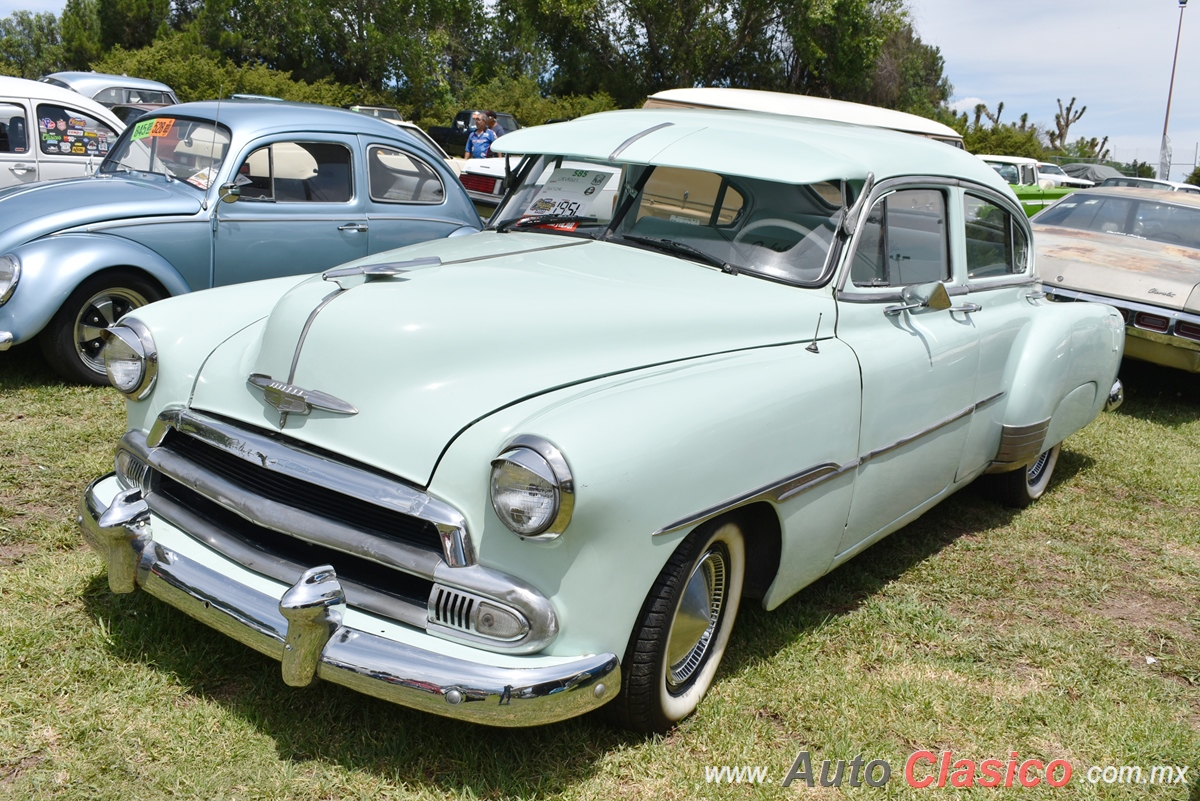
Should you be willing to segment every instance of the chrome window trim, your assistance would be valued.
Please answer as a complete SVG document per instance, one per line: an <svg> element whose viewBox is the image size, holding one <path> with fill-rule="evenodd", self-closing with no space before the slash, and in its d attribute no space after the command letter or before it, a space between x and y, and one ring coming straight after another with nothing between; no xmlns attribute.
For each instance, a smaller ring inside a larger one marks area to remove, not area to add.
<svg viewBox="0 0 1200 801"><path fill-rule="evenodd" d="M1004 276L988 278L969 278L969 292L973 294L998 289L1006 289L1036 285L1039 279L1031 274L1012 274Z"/></svg>
<svg viewBox="0 0 1200 801"><path fill-rule="evenodd" d="M873 459L921 438L973 413L984 406L1002 398L1007 392L1001 391L970 406L924 429L841 465L832 462L820 464L766 485L675 521L651 533L652 537L700 524L731 510L764 500L779 503L808 491L831 479L857 468Z"/></svg>
<svg viewBox="0 0 1200 801"><path fill-rule="evenodd" d="M885 302L897 302L900 298L899 293L892 293L886 297L856 290L852 284L847 288L851 266L869 210L882 198L901 189L912 188L956 188L975 194L1001 206L1012 215L1025 232L1031 253L1030 265L1022 275L1033 281L1037 280L1033 270L1033 236L1029 218L1019 204L991 187L970 181L937 176L915 175L887 179L874 185L862 212L855 222L855 228L848 247L843 247L840 255L841 263L836 267L835 299L854 303ZM954 274L954 232L949 232L951 280ZM947 204L947 219L951 218L949 202ZM952 287L948 286L949 295L956 295Z"/></svg>
<svg viewBox="0 0 1200 801"><path fill-rule="evenodd" d="M476 564L477 560L464 516L451 506L423 492L398 481L330 460L188 409L177 408L164 411L155 422L146 439L149 449L159 446L169 429L176 429L259 466L310 483L316 483L342 494L432 522L437 528L441 537L445 562L454 568Z"/></svg>
<svg viewBox="0 0 1200 801"><path fill-rule="evenodd" d="M615 161L622 152L642 138L654 132L675 125L671 122L664 122L648 128L631 136L621 143L617 147L608 157L608 161Z"/></svg>

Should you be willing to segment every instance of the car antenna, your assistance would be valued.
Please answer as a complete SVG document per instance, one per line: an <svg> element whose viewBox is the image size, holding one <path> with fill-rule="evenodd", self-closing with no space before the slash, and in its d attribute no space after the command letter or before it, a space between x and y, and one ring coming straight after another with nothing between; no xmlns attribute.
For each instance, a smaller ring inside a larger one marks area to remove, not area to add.
<svg viewBox="0 0 1200 801"><path fill-rule="evenodd" d="M817 338L823 314L824 313L818 315L818 320L812 340L808 346L806 346L805 350L813 353L820 353L819 349L817 345Z"/></svg>
<svg viewBox="0 0 1200 801"><path fill-rule="evenodd" d="M210 148L209 167L209 187L213 184L216 176L212 166L214 160L216 143L216 139L219 132L219 120L221 100L223 95L223 83L219 91L214 119L213 133L213 137ZM208 199L206 193L202 202L202 209L206 211L208 207Z"/></svg>

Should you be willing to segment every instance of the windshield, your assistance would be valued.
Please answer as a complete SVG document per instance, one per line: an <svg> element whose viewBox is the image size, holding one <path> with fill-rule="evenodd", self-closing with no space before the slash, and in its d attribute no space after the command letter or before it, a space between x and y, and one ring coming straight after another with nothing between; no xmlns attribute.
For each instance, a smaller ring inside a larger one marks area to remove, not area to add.
<svg viewBox="0 0 1200 801"><path fill-rule="evenodd" d="M159 174L183 181L201 190L206 190L215 179L231 139L228 129L207 122L162 116L143 118L136 122L100 166L100 173L113 173L134 171Z"/></svg>
<svg viewBox="0 0 1200 801"><path fill-rule="evenodd" d="M817 284L825 279L829 251L842 216L841 185L835 182L798 185L687 168L643 165L555 156L529 156L517 169L512 189L490 222L493 230L524 230L559 235L582 236L663 252L730 271L745 272L794 283Z"/></svg>
<svg viewBox="0 0 1200 801"><path fill-rule="evenodd" d="M1060 176L1065 176L1065 172L1057 166L1052 164L1038 164L1038 170L1043 173Z"/></svg>

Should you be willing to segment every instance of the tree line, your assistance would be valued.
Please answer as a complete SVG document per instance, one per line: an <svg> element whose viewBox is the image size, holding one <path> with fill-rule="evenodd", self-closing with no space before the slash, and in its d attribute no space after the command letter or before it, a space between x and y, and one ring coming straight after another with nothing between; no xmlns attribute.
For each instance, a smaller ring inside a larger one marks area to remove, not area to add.
<svg viewBox="0 0 1200 801"><path fill-rule="evenodd" d="M183 102L244 92L343 106L358 103L393 105L422 125L446 124L461 107L486 107L510 111L525 125L612 108L637 106L652 92L683 86L734 86L835 98L901 110L939 120L962 132L969 151L1009 155L1105 158L1106 140L1067 137L1086 109L1060 103L1054 129L1030 123L1026 113L1015 122L1002 122L1003 105L955 114L947 105L953 90L938 47L923 42L914 30L906 0L67 0L61 15L19 11L0 21L0 72L34 79L54 71L91 69L155 79L171 85Z"/></svg>

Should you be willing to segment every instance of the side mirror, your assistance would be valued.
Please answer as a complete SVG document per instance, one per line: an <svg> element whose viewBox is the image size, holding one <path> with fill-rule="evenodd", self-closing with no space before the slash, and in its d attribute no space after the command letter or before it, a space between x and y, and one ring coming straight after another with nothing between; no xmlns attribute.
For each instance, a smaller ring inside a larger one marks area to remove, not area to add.
<svg viewBox="0 0 1200 801"><path fill-rule="evenodd" d="M218 192L220 201L226 203L232 203L237 201L240 196L240 188L234 183L230 182L220 185Z"/></svg>
<svg viewBox="0 0 1200 801"><path fill-rule="evenodd" d="M926 308L937 310L943 310L951 308L952 304L945 286L938 281L925 284L905 286L901 291L902 305L890 306L884 309L886 315L896 315L902 312Z"/></svg>

